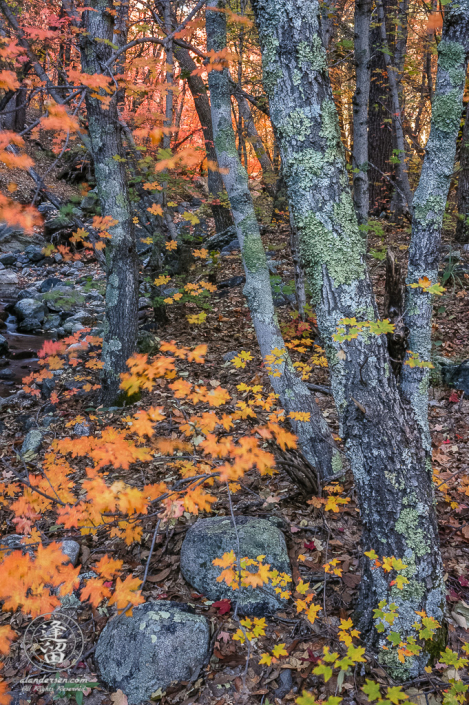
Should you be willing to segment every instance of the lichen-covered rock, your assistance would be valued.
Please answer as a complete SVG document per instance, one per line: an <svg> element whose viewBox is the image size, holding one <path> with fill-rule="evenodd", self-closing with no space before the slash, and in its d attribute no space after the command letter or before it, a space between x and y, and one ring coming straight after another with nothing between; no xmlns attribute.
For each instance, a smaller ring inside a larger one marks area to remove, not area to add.
<svg viewBox="0 0 469 705"><path fill-rule="evenodd" d="M7 339L4 336L0 335L0 355L6 355L8 352L9 348Z"/></svg>
<svg viewBox="0 0 469 705"><path fill-rule="evenodd" d="M216 517L197 520L187 533L181 549L180 565L183 576L197 591L212 600L228 599L239 600L239 613L261 616L275 611L285 606L285 601L279 597L271 586L265 586L261 589L245 588L234 591L223 582L217 582L221 569L213 565L213 560L232 550L236 552L237 540L235 531L230 517ZM291 575L291 568L284 536L278 525L282 522L276 517L262 518L239 516L236 521L240 544L241 558L246 557L254 559L261 555L265 556L264 563L279 571Z"/></svg>
<svg viewBox="0 0 469 705"><path fill-rule="evenodd" d="M184 604L162 600L148 602L135 608L131 617L121 616L110 621L100 635L96 649L95 658L101 677L111 688L122 690L127 697L130 705L137 705L146 700L159 689L163 690L174 681L186 681L195 680L208 655L210 636L209 624L203 616L196 615L192 609Z"/></svg>

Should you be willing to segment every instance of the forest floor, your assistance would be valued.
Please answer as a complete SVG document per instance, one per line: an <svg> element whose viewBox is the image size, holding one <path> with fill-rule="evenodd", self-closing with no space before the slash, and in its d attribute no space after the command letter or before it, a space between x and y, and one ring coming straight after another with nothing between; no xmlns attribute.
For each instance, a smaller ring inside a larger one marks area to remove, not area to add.
<svg viewBox="0 0 469 705"><path fill-rule="evenodd" d="M235 515L268 516L274 514L283 519L294 579L300 577L316 585L317 597L323 608L313 626L289 607L269 618L266 636L252 655L245 674L247 650L229 637L237 627L232 617L232 605L227 613L192 590L179 573L179 553L185 533L196 517L187 515L168 525L158 537L143 595L147 599L170 599L189 603L210 620L218 632L211 661L196 683L179 684L166 690L160 703L219 705L241 702L293 701L304 688L313 692L321 700L337 693L338 685L335 676L325 684L311 673L324 645L336 648L338 620L352 616L360 579L360 522L355 491L350 473L341 484L343 496L351 500L336 513L312 506L282 470L264 480L254 470L245 475L233 500ZM431 388L430 417L434 451L434 466L442 485L437 492L440 533L448 587L449 645L457 650L466 640L469 615L469 506L468 429L469 400L449 388ZM236 388L240 383L268 385L267 379L241 286L219 290L212 298L206 321L200 326L186 326L184 307L169 307L170 323L156 333L164 340L174 340L180 347L206 343L209 351L199 379L208 386L223 386L231 395L230 409L247 396ZM464 359L469 357L469 340L467 336L469 277L448 280L446 292L436 304L434 335L443 355ZM51 538L73 537L81 543L79 563L85 571L105 553L124 560L126 569L138 578L143 575L151 543L150 524L141 542L128 548L122 541L106 540L48 526L44 518L44 529ZM69 435L71 420L84 417L93 429L106 425L122 427L129 409L97 409L91 400L77 395L60 405L45 433L44 448L55 438ZM25 409L3 407L0 417L4 429L2 434L3 456L22 444L24 415L39 417L43 401L28 401ZM85 634L88 657L78 667L79 674L91 678L96 671L91 651L110 614L86 607L79 614L79 622ZM263 237L266 249L277 256L277 270L283 281L292 279L287 226L280 225L269 228ZM340 694L345 700L367 701L357 688L365 673L381 683L391 682L380 664L369 658L364 670L345 677ZM419 705L425 705L422 687L439 703L445 683L432 674L405 689ZM18 643L5 664L5 676L18 681L29 669ZM258 665L259 654L279 642L285 643L289 655L270 667ZM219 281L243 274L239 252L220 260ZM334 433L338 433L337 417L331 395L316 393L317 400ZM384 261L370 258L376 295L381 306L384 290ZM404 261L409 241L408 232L390 227L393 248ZM137 407L144 408L168 402L164 386L144 395ZM101 685L84 698L91 705L110 705L117 702ZM227 352L251 351L253 359L243 370L222 359ZM147 472L146 481L168 481L173 470L156 462ZM0 624L10 622L17 631L23 632L29 621L24 615L3 613ZM230 514L227 492L222 490L213 509L218 516ZM322 565L335 557L341 563L342 577L326 575ZM329 385L327 369L317 366L310 381L318 385ZM34 703L45 705L51 697L39 691L31 695ZM291 306L277 309L283 323L291 321ZM2 533L12 532L9 513L3 510ZM110 469L109 479L130 479L124 472ZM174 419L185 412L172 399ZM370 246L378 251L383 241L372 236ZM250 428L247 420L236 428L237 435ZM86 264L86 273L96 272L96 264ZM203 264L190 277L201 276ZM307 362L308 353L296 357ZM19 692L19 705L24 705Z"/></svg>
<svg viewBox="0 0 469 705"><path fill-rule="evenodd" d="M166 599L187 602L211 621L215 637L212 660L195 683L181 683L167 689L160 701L162 705L181 704L222 705L292 701L306 688L320 700L339 693L336 676L325 683L311 673L324 646L338 648L337 630L340 620L352 616L360 580L361 551L359 510L350 472L335 487L350 501L333 513L314 506L281 469L271 477L262 478L254 471L247 472L232 499L235 515L266 516L276 515L283 520L294 581L301 577L314 585L322 610L312 626L291 605L267 620L266 636L257 644L246 667L247 649L230 638L238 626L233 619L233 603L227 612L192 590L179 572L180 550L185 534L196 518L187 514L166 525L157 540L143 594L146 599ZM459 392L436 385L431 389L430 413L441 544L445 564L449 621L449 645L456 650L468 639L469 602L469 401ZM231 394L228 412L247 396L236 388L242 383L263 385L268 391L268 381L241 285L218 290L212 297L205 322L199 326L187 326L186 314L193 312L179 305L169 307L169 323L156 334L163 340L176 342L178 346L208 345L208 353L198 381L214 388L220 385ZM469 274L455 272L453 259L442 266L448 277L445 294L435 304L434 344L440 354L460 361L469 358ZM44 517L42 531L51 539L73 538L81 544L79 563L86 572L104 553L124 560L125 571L142 578L150 552L153 524L147 523L141 542L128 547L123 541L62 530ZM93 431L108 425L123 429L129 408L104 409L91 397L77 394L60 403L44 433L43 446L46 450L54 439L69 436L72 423L83 418ZM26 399L18 406L1 406L1 456L7 458L23 444L25 416L38 420L44 412L44 400ZM84 606L77 617L86 638L86 658L78 665L77 672L92 681L96 670L92 649L112 612ZM277 261L277 273L285 283L293 279L286 224L268 227L263 235L264 245ZM346 675L339 692L345 701L368 702L358 687L366 675L388 685L392 680L371 656L362 670ZM381 222L383 235L370 234L370 250L380 255L384 246L392 247L404 266L410 237L408 229ZM416 705L439 703L446 684L434 672L405 687ZM184 408L161 385L143 396L131 410L170 404L174 420L184 416ZM5 663L4 675L16 683L30 671L18 640ZM217 282L243 275L241 257L237 252L220 260ZM385 261L371 256L370 265L379 307L383 306ZM101 684L83 699L89 705L122 705L121 701ZM164 460L145 469L145 482L170 481L174 472ZM315 398L335 434L339 431L332 396L318 392ZM258 665L260 653L284 642L289 655L272 666ZM16 632L24 633L30 619L20 613L1 613L0 624L11 623ZM237 369L222 357L228 352L250 351L252 358L245 369ZM221 488L212 510L217 516L230 515L228 493ZM330 378L325 367L314 367L310 382L328 387ZM1 509L1 534L14 533L10 512ZM335 558L340 562L342 577L325 574L323 564ZM52 697L39 688L28 697L36 705L47 705ZM127 472L110 468L108 480L124 479L132 484ZM282 323L291 323L292 306L277 309ZM202 263L189 274L188 281L207 277ZM249 431L253 424L248 419L236 426L236 437ZM31 193L30 186L19 181L20 200L27 201ZM85 463L78 461L75 482L83 478ZM20 688L16 688L17 705L27 705ZM21 283L26 288L41 276L24 277ZM96 274L97 265L88 262L83 273ZM456 249L446 237L444 256ZM310 353L297 353L295 358L307 363ZM76 194L76 190L63 186L61 196ZM469 273L469 256L462 254L461 261ZM80 364L61 381L83 370ZM2 189L8 182L0 175ZM313 324L310 336L318 336Z"/></svg>

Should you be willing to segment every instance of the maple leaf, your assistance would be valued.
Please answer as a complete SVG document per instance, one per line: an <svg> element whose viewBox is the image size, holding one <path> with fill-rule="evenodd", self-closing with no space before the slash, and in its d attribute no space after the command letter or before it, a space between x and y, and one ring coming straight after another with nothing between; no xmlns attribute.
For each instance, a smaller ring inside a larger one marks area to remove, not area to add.
<svg viewBox="0 0 469 705"><path fill-rule="evenodd" d="M5 655L9 653L11 643L16 639L18 635L16 633L9 625L5 625L0 627L0 654Z"/></svg>
<svg viewBox="0 0 469 705"><path fill-rule="evenodd" d="M110 605L116 604L117 610L124 610L130 602L134 607L144 602L143 596L138 592L142 581L129 575L122 583L121 578L117 578L115 589L113 594L108 603Z"/></svg>
<svg viewBox="0 0 469 705"><path fill-rule="evenodd" d="M224 600L220 600L213 603L213 607L218 610L219 615L223 615L229 613L231 609L231 601L228 599L222 599Z"/></svg>
<svg viewBox="0 0 469 705"><path fill-rule="evenodd" d="M153 203L151 207L146 209L153 215L158 216L162 216L163 214L163 210L161 204L157 204Z"/></svg>
<svg viewBox="0 0 469 705"><path fill-rule="evenodd" d="M210 510L211 504L217 501L215 497L204 492L201 486L194 489L189 489L186 493L183 501L186 511L198 515L199 510L204 511Z"/></svg>
<svg viewBox="0 0 469 705"><path fill-rule="evenodd" d="M288 653L285 648L285 644L283 643L284 644L280 644L276 645L272 650L272 653L275 658L279 658L281 656L288 656Z"/></svg>
<svg viewBox="0 0 469 705"><path fill-rule="evenodd" d="M106 555L102 557L98 563L94 564L93 569L101 576L106 580L111 580L122 568L123 564L123 560L117 560L113 559Z"/></svg>
<svg viewBox="0 0 469 705"><path fill-rule="evenodd" d="M273 659L272 656L267 653L265 653L261 655L261 658L258 663L261 665L265 664L268 666L270 666L272 662Z"/></svg>
<svg viewBox="0 0 469 705"><path fill-rule="evenodd" d="M102 600L111 596L111 591L104 584L104 579L92 578L87 581L85 587L81 590L80 601L89 601L94 608L98 607Z"/></svg>

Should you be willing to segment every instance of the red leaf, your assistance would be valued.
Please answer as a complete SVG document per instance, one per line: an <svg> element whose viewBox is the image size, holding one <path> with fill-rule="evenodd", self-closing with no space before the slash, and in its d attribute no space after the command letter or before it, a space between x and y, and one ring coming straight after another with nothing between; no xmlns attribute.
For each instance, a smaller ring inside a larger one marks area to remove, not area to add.
<svg viewBox="0 0 469 705"><path fill-rule="evenodd" d="M222 599L224 600L217 601L213 603L213 607L217 609L218 610L220 615L223 615L229 613L231 609L231 601L228 599Z"/></svg>
<svg viewBox="0 0 469 705"><path fill-rule="evenodd" d="M315 550L316 548L314 541L310 541L312 542L304 542L304 548L308 549L309 550Z"/></svg>
<svg viewBox="0 0 469 705"><path fill-rule="evenodd" d="M450 402L454 403L458 403L460 399L456 391L453 391L450 396L448 400Z"/></svg>

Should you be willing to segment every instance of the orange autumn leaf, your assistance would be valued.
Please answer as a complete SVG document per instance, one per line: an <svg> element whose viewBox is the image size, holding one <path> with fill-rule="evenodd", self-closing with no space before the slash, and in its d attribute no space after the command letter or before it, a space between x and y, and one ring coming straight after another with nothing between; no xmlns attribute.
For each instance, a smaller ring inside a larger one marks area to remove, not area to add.
<svg viewBox="0 0 469 705"><path fill-rule="evenodd" d="M134 606L144 603L144 598L138 591L142 581L137 578L132 578L132 576L128 576L123 583L120 578L117 578L115 589L113 594L108 603L110 606L115 604L118 610L124 610L130 602Z"/></svg>
<svg viewBox="0 0 469 705"><path fill-rule="evenodd" d="M104 580L97 578L92 578L87 581L85 587L81 590L80 601L89 601L93 607L98 607L102 600L111 596L111 592L109 588L104 585Z"/></svg>
<svg viewBox="0 0 469 705"><path fill-rule="evenodd" d="M94 564L93 569L101 576L106 580L111 580L122 568L123 564L123 560L117 560L113 559L106 555L100 559L98 563Z"/></svg>

